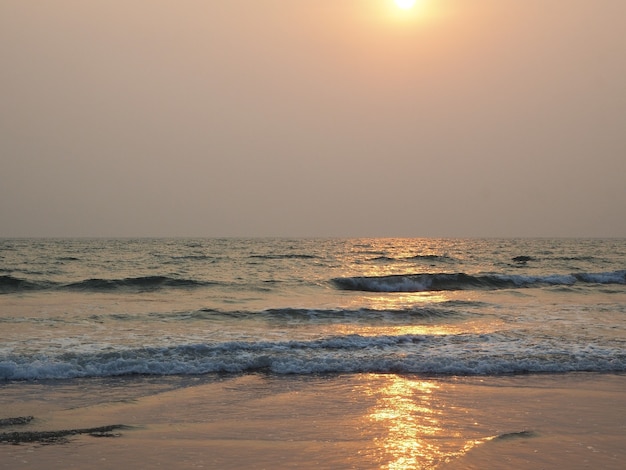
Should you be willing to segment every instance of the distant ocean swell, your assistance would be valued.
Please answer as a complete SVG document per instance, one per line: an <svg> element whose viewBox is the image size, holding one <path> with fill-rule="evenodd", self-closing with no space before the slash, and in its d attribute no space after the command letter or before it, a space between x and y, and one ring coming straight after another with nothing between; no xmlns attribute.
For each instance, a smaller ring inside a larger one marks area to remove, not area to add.
<svg viewBox="0 0 626 470"><path fill-rule="evenodd" d="M456 261L453 259L446 255L437 255L432 254L428 255L418 255L402 257L395 258L384 255L376 256L369 261L372 261L386 263L402 262L413 261L417 262L421 261L428 262L441 262L446 263Z"/></svg>
<svg viewBox="0 0 626 470"><path fill-rule="evenodd" d="M210 345L206 344L180 345L159 348L151 347L102 352L67 353L58 355L39 355L31 357L0 357L0 380L64 379L82 377L100 377L142 374L149 375L191 375L211 373L230 373L263 372L278 374L360 373L416 373L436 375L495 375L550 372L555 373L575 371L626 372L626 351L618 345L575 345L566 342L550 341L528 341L495 333L491 334L373 336L347 335L309 341L259 342L228 342Z"/></svg>
<svg viewBox="0 0 626 470"><path fill-rule="evenodd" d="M14 293L22 291L38 291L55 289L57 290L80 291L113 291L117 290L138 291L151 291L166 288L191 288L204 287L215 285L215 282L200 281L189 279L181 279L164 276L146 276L133 278L111 279L86 279L81 281L68 283L60 283L52 281L35 281L18 278L8 275L4 275L0 277L0 294L5 294Z"/></svg>
<svg viewBox="0 0 626 470"><path fill-rule="evenodd" d="M346 290L376 292L404 292L445 291L483 289L508 289L530 287L538 287L548 285L561 285L570 286L578 283L599 284L626 284L626 270L600 273L580 273L560 275L535 276L498 274L472 275L462 273L454 274L441 273L433 274L414 274L379 276L345 277L331 280L337 288Z"/></svg>
<svg viewBox="0 0 626 470"><path fill-rule="evenodd" d="M405 274L382 276L364 276L333 278L331 283L340 290L375 292L404 292L445 291L483 289L487 290L538 287L548 285L556 285L570 286L578 283L595 284L626 284L626 269L608 272L591 273L557 274L540 276L496 274L472 275L461 273L452 274L448 273ZM89 279L68 283L62 283L51 281L38 281L19 278L9 275L1 275L0 280L0 295L26 291L59 290L97 292L122 290L142 292L163 289L186 289L207 287L217 285L217 282L162 276L147 276L116 279Z"/></svg>
<svg viewBox="0 0 626 470"><path fill-rule="evenodd" d="M436 319L464 315L461 309L464 305L471 306L472 302L449 302L451 308L446 308L446 302L441 306L417 307L417 306L401 309L387 309L383 310L366 308L352 309L314 309L292 308L278 308L259 311L222 311L211 309L204 309L196 312L180 314L184 316L192 316L194 320L204 318L209 319L224 316L240 319L250 318L289 323L328 323L339 322L360 323L383 322L392 324L398 322L411 324L412 318L419 322L425 319ZM174 318L171 314L167 314L169 318Z"/></svg>
<svg viewBox="0 0 626 470"><path fill-rule="evenodd" d="M438 304L441 306L417 306L394 309L373 309L369 308L349 309L334 309L276 308L257 311L205 309L190 311L159 312L135 314L121 313L104 313L94 314L76 321L81 322L86 320L98 323L136 321L145 322L196 322L216 320L227 320L240 321L251 320L256 321L260 320L280 326L310 324L315 325L339 323L343 324L380 325L423 325L425 321L436 321L455 317L460 318L468 315L467 309L475 308L483 304L479 302L463 301L451 301ZM67 324L72 321L65 316L47 316L43 318L37 318L5 316L0 319L0 323L26 323Z"/></svg>

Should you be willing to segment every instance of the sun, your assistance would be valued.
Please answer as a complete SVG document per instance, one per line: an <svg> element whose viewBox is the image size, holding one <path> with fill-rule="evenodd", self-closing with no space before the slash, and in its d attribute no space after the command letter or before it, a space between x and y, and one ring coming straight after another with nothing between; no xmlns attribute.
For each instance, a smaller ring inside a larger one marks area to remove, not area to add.
<svg viewBox="0 0 626 470"><path fill-rule="evenodd" d="M415 4L417 0L395 0L396 5L400 8L404 10L408 10L412 8Z"/></svg>

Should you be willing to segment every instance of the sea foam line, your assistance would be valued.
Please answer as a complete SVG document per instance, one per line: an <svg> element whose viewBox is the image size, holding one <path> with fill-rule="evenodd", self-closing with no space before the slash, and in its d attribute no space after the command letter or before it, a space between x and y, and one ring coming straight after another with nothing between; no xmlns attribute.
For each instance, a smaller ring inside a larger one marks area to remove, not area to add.
<svg viewBox="0 0 626 470"><path fill-rule="evenodd" d="M156 375L190 375L212 373L225 373L266 372L280 374L352 373L417 373L437 375L493 375L547 372L557 373L575 371L626 372L626 350L618 344L608 345L576 345L554 339L539 341L493 333L489 334L369 336L353 335L332 337L309 341L287 341L231 342L128 349L113 351L64 353L55 355L13 356L0 357L0 380L61 379L83 377L102 377L139 374Z"/></svg>

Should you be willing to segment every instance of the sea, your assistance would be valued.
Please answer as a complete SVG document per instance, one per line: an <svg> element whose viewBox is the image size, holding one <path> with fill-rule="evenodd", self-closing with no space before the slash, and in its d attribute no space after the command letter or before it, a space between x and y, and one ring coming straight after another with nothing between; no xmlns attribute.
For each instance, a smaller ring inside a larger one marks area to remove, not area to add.
<svg viewBox="0 0 626 470"><path fill-rule="evenodd" d="M583 372L618 373L626 372L626 239L563 239L227 238L130 239L0 239L0 383L138 376L190 376L268 374L275 376L317 376L327 374L417 374L428 377L563 374Z"/></svg>

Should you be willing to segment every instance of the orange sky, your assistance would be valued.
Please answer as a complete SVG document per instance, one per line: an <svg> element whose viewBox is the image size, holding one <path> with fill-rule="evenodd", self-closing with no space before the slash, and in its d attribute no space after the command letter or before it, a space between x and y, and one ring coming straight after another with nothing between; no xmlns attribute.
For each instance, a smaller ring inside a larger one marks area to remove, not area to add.
<svg viewBox="0 0 626 470"><path fill-rule="evenodd" d="M626 236L626 40L623 32L626 4L623 0L420 0L413 10L401 13L392 0L317 0L313 2L278 0L182 1L148 0L3 0L0 4L0 236Z"/></svg>

